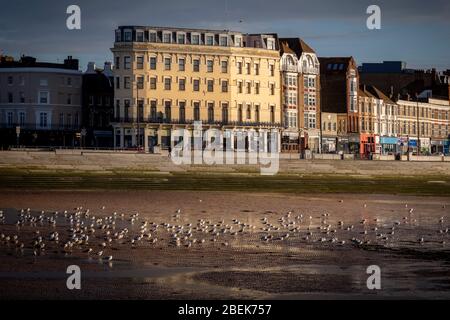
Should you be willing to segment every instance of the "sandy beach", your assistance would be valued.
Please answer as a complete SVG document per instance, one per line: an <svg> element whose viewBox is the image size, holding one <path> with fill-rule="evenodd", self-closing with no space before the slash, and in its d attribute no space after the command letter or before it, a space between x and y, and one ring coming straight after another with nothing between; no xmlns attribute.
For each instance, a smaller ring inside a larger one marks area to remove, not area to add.
<svg viewBox="0 0 450 320"><path fill-rule="evenodd" d="M64 299L239 299L392 298L450 298L450 234L444 230L448 227L450 198L397 195L334 194L328 195L303 195L240 192L146 191L3 191L0 196L0 208L7 217L0 226L1 233L12 236L17 235L24 247L21 251L14 244L2 241L0 247L0 265L1 299L23 298ZM65 209L69 218L72 212L80 211L78 223L85 224L94 215L96 219L116 216L114 226L104 230L96 226L88 244L75 245L69 250L64 250L63 240L57 243L46 240L50 233L57 231L61 239L68 239L72 226L62 214ZM58 210L59 215L54 226L46 222L16 226L19 209L31 208L31 216L51 217ZM126 228L129 232L120 240L114 239L103 248L104 256L114 256L113 260L108 262L84 251L89 247L98 252L109 230L111 234ZM80 266L82 273L82 290L68 290L66 286L66 267L74 264ZM379 265L382 273L382 290L369 290L366 285L366 268L370 265ZM190 227L192 235L177 246L171 242L172 230L166 225ZM214 237L210 230L202 231L195 228L199 222L210 225L219 224L231 229ZM159 240L154 243L145 238L131 244L145 223L152 227L152 237ZM38 229L47 247L35 256L31 247ZM89 209L89 218L84 216L85 209ZM396 233L387 236L394 227Z"/></svg>

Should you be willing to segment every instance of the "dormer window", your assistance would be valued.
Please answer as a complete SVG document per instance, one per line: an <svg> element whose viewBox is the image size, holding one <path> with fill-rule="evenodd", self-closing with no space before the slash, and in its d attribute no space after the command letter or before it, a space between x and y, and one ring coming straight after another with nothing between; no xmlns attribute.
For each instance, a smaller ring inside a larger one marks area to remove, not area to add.
<svg viewBox="0 0 450 320"><path fill-rule="evenodd" d="M137 32L136 30L136 41L139 42L144 42L144 32L142 30L138 30Z"/></svg>
<svg viewBox="0 0 450 320"><path fill-rule="evenodd" d="M171 43L171 33L169 32L164 32L163 35L163 43Z"/></svg>
<svg viewBox="0 0 450 320"><path fill-rule="evenodd" d="M242 37L240 36L235 36L235 40L233 41L236 43L234 43L236 47L242 47Z"/></svg>
<svg viewBox="0 0 450 320"><path fill-rule="evenodd" d="M120 42L122 41L121 36L121 30L116 30L116 42Z"/></svg>
<svg viewBox="0 0 450 320"><path fill-rule="evenodd" d="M157 42L157 33L154 31L150 31L149 34L149 42L153 42L153 43Z"/></svg>
<svg viewBox="0 0 450 320"><path fill-rule="evenodd" d="M199 45L200 43L200 35L198 34L192 33L191 36L191 44L195 45Z"/></svg>
<svg viewBox="0 0 450 320"><path fill-rule="evenodd" d="M220 46L224 46L224 47L228 46L228 37L226 36L220 36Z"/></svg>
<svg viewBox="0 0 450 320"><path fill-rule="evenodd" d="M214 36L212 35L206 35L206 45L211 46L215 45L214 44Z"/></svg>
<svg viewBox="0 0 450 320"><path fill-rule="evenodd" d="M185 44L186 37L185 33L177 33L177 43L180 44Z"/></svg>
<svg viewBox="0 0 450 320"><path fill-rule="evenodd" d="M271 50L275 50L275 39L273 38L268 38L267 41L267 49Z"/></svg>
<svg viewBox="0 0 450 320"><path fill-rule="evenodd" d="M124 41L129 42L133 41L132 40L132 31L128 29L124 31Z"/></svg>

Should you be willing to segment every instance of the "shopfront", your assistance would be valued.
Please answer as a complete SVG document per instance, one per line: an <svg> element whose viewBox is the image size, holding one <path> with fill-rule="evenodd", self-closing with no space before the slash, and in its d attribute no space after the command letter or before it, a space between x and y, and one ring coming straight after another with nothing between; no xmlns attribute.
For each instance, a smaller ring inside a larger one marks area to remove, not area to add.
<svg viewBox="0 0 450 320"><path fill-rule="evenodd" d="M385 155L393 155L398 153L399 151L399 139L395 137L380 137L381 153Z"/></svg>
<svg viewBox="0 0 450 320"><path fill-rule="evenodd" d="M328 137L324 136L322 139L322 143L323 153L336 153L337 149L337 138L335 137Z"/></svg>
<svg viewBox="0 0 450 320"><path fill-rule="evenodd" d="M436 140L431 140L431 154L443 154L444 152L444 144L445 140L441 139L434 139Z"/></svg>
<svg viewBox="0 0 450 320"><path fill-rule="evenodd" d="M377 149L376 142L376 136L372 134L361 134L360 137L360 156L367 159L371 157L372 154L376 153Z"/></svg>

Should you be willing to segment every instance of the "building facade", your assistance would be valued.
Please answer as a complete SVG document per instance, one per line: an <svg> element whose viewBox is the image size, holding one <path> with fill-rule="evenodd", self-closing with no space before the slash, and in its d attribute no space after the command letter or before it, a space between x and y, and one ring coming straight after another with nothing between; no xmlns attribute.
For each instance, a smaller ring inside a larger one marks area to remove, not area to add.
<svg viewBox="0 0 450 320"><path fill-rule="evenodd" d="M317 153L321 152L320 133L320 68L319 61L313 49L307 45L304 41L298 38L280 38L281 72L282 90L281 94L283 116L282 151L287 152L303 152L306 148Z"/></svg>
<svg viewBox="0 0 450 320"><path fill-rule="evenodd" d="M432 154L449 153L449 130L450 106L448 100L431 99L427 99L423 101L417 100L418 101L398 100L397 102L398 106L397 129L399 141L399 145L404 153L408 152L424 154Z"/></svg>
<svg viewBox="0 0 450 320"><path fill-rule="evenodd" d="M359 140L359 116L358 99L359 77L357 66L353 57L332 57L330 58L319 58L320 66L321 100L321 111L328 113L336 113L338 125L338 143L337 148L338 152L359 154L360 141ZM346 116L345 120L343 117L344 113Z"/></svg>
<svg viewBox="0 0 450 320"><path fill-rule="evenodd" d="M0 65L0 113L1 143L4 147L14 145L65 146L78 146L82 112L81 104L82 74L78 69L78 60L68 57L62 64L37 62L35 58L29 57L22 57L19 61L9 60L1 60Z"/></svg>
<svg viewBox="0 0 450 320"><path fill-rule="evenodd" d="M82 95L83 115L82 130L82 147L109 148L113 148L113 133L111 123L114 117L114 79L112 71L112 66L110 62L106 62L103 69L97 69L92 61L83 75Z"/></svg>
<svg viewBox="0 0 450 320"><path fill-rule="evenodd" d="M237 32L209 30L131 26L122 26L117 29L113 51L114 59L115 105L113 126L114 130L114 146L118 148L129 148L138 147L150 152L160 148L169 148L171 131L178 128L193 130L193 121L201 121L204 129L215 128L220 130L229 129L233 132L266 129L281 129L280 62L277 36L272 34L247 35Z"/></svg>

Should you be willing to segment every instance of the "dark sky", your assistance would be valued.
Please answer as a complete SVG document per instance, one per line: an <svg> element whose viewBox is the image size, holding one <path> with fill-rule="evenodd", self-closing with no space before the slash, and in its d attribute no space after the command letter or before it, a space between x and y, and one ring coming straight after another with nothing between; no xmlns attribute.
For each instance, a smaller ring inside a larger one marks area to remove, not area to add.
<svg viewBox="0 0 450 320"><path fill-rule="evenodd" d="M364 0L212 0L123 0L119 1L55 0L0 0L0 48L4 53L17 57L21 54L32 55L47 61L61 61L68 54L80 59L83 70L89 60L101 65L106 60L111 60L110 50L114 40L114 29L119 25L147 25L228 29L250 33L275 32L284 37L301 37L316 50L319 56L354 56L359 64L363 62L376 62L384 60L405 60L408 67L450 69L450 0L392 0L386 1ZM66 28L66 9L71 3L81 6L82 30L70 31ZM382 12L382 29L370 31L366 27L366 8L371 4L380 5Z"/></svg>

